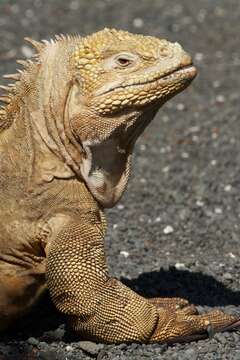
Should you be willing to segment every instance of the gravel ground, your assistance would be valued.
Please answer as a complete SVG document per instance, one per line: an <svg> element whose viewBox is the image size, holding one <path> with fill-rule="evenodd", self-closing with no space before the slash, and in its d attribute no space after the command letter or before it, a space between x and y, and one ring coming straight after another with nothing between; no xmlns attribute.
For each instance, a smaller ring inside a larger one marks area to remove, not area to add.
<svg viewBox="0 0 240 360"><path fill-rule="evenodd" d="M200 74L189 89L166 104L137 144L133 174L128 190L120 204L108 212L109 226L106 245L111 272L144 296L181 296L187 298L205 311L214 306L232 312L240 311L240 231L239 227L240 207L240 186L239 182L240 164L239 86L240 56L239 50L240 16L240 2L236 0L184 0L180 1L154 0L45 1L41 0L0 1L0 74L11 72L16 68L15 59L31 55L32 51L23 41L23 36L31 36L36 39L48 38L57 33L90 33L106 26L165 37L174 41L179 41L194 57ZM46 296L33 314L20 322L12 332L0 339L0 359L88 359L95 358L104 360L111 359L201 359L240 359L240 331L233 333L218 334L213 339L168 347L164 345L141 345L137 344L113 346L84 342L66 329L63 319L56 312Z"/></svg>

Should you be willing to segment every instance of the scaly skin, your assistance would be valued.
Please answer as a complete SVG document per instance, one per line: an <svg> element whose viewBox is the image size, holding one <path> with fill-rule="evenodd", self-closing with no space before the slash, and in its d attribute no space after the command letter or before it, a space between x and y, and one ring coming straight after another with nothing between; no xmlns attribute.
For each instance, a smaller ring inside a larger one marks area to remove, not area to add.
<svg viewBox="0 0 240 360"><path fill-rule="evenodd" d="M115 279L109 277L105 261L104 246L104 236L106 224L103 212L104 208L114 206L122 195L128 182L133 148L137 139L162 105L170 98L188 86L197 73L189 55L177 43L173 44L165 40L108 29L104 30L87 37L56 37L55 41L39 43L28 39L38 51L33 62L21 62L25 69L18 74L6 76L17 81L12 87L3 87L7 94L0 99L5 103L0 112L0 149L1 153L0 200L0 326L2 330L11 325L35 303L43 291L48 288L53 301L58 310L66 314L73 329L86 338L108 343L131 342L163 342L188 341L206 337L209 331L213 332L231 329L239 325L239 319L217 311L198 316L196 308L183 299L175 298L170 299L162 298L146 299L140 296Z"/></svg>

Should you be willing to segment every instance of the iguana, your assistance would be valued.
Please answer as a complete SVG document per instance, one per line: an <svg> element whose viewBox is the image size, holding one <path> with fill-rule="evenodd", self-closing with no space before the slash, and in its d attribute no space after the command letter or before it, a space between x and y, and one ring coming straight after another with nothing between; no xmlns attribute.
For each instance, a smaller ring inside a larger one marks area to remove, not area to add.
<svg viewBox="0 0 240 360"><path fill-rule="evenodd" d="M199 315L196 308L186 300L178 298L159 298L145 299L108 274L104 251L104 236L106 229L104 209L115 205L123 194L128 182L134 144L159 109L167 100L187 87L197 74L190 57L179 44L148 36L139 35L113 29L105 29L87 37L61 35L50 41L37 42L28 38L37 51L34 59L20 63L25 67L16 74L5 76L15 80L15 84L3 88L6 94L0 98L4 103L0 115L0 167L0 327L3 331L32 307L45 289L49 290L53 302L58 310L66 315L72 328L82 337L106 343L139 342L143 343L188 341L206 337L210 330L214 332L232 329L240 325L240 318L217 311Z"/></svg>

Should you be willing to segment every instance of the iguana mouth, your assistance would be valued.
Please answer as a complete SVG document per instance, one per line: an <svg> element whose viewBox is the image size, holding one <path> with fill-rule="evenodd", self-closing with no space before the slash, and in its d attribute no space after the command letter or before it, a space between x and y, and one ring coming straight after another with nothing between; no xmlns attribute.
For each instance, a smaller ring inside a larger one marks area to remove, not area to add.
<svg viewBox="0 0 240 360"><path fill-rule="evenodd" d="M186 65L178 67L170 70L164 74L159 75L155 74L150 75L149 78L144 78L141 82L141 79L136 80L135 82L132 80L124 82L118 85L114 84L107 89L99 89L95 95L98 96L106 95L108 93L112 92L126 89L130 88L134 88L142 86L147 85L157 84L160 81L174 80L176 78L182 79L186 78L186 80L193 80L197 73L197 71L196 67L191 64Z"/></svg>
<svg viewBox="0 0 240 360"><path fill-rule="evenodd" d="M195 76L197 71L195 67L191 64L183 66L180 66L163 74L159 76L157 75L150 77L150 79L147 79L143 81L139 81L135 83L127 82L118 87L123 88L125 88L133 86L137 86L146 85L158 82L160 80L167 80L171 78L171 77L175 77L178 74L185 75L189 75L189 78L191 75L191 79Z"/></svg>
<svg viewBox="0 0 240 360"><path fill-rule="evenodd" d="M180 78L183 78L187 76L188 79L191 80L197 75L197 71L196 67L191 64L186 66L180 67L169 73L159 78L157 81L160 80L167 80L173 78L171 77L175 78L176 76Z"/></svg>

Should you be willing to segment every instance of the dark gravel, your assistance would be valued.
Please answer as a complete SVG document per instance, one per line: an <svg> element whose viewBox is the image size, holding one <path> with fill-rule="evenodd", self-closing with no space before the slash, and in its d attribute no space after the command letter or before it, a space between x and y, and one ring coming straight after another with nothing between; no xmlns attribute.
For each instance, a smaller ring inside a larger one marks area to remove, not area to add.
<svg viewBox="0 0 240 360"><path fill-rule="evenodd" d="M23 36L31 36L37 39L48 38L57 33L91 33L106 26L127 29L131 31L160 36L179 42L193 54L199 71L199 76L185 93L178 96L165 106L137 144L133 176L127 192L121 202L115 209L108 211L109 227L106 245L111 272L144 296L168 295L185 297L205 311L211 307L221 307L230 312L240 311L240 221L240 140L239 110L240 62L239 42L240 24L240 2L236 0L184 0L180 1L154 0L45 1L41 0L0 1L0 74L11 72L15 70L15 58L31 55L31 49L23 41ZM62 319L46 297L33 313L19 323L12 333L4 335L0 344L0 359L92 359L178 359L183 360L240 359L240 332L219 334L212 339L183 345L133 345L106 346L83 341L67 330Z"/></svg>

